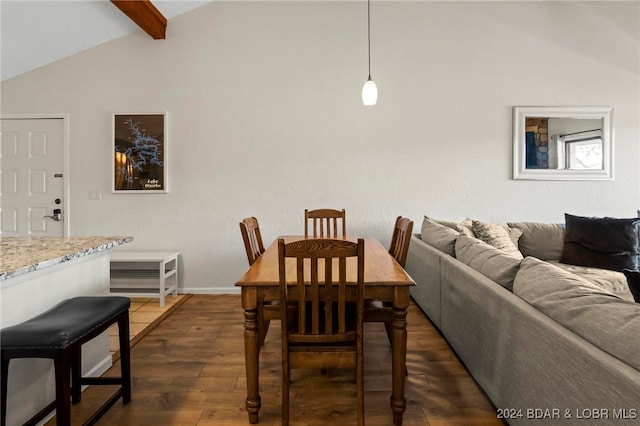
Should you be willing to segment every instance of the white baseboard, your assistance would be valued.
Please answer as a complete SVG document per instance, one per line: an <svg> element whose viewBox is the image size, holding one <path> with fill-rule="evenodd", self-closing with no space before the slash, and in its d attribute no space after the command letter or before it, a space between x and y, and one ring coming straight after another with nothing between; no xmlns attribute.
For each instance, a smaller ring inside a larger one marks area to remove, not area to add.
<svg viewBox="0 0 640 426"><path fill-rule="evenodd" d="M113 355L109 354L95 366L87 372L83 373L83 377L99 377L103 375L113 364L112 356ZM82 391L86 390L90 385L83 385L80 390Z"/></svg>
<svg viewBox="0 0 640 426"><path fill-rule="evenodd" d="M103 375L113 364L112 357L110 353L105 358L94 367L84 374L85 377L99 377Z"/></svg>

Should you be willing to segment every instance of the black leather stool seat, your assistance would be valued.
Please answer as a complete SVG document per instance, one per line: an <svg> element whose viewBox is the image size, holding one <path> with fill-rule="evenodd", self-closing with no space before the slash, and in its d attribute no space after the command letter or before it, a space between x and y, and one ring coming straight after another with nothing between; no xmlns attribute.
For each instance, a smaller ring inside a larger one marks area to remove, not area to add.
<svg viewBox="0 0 640 426"><path fill-rule="evenodd" d="M46 351L53 349L64 349L106 323L110 325L115 322L115 318L130 308L130 299L123 297L77 297L62 302L53 308L35 317L17 325L0 330L0 339L3 350L9 350L30 351L30 357L34 357L33 352L39 349Z"/></svg>
<svg viewBox="0 0 640 426"><path fill-rule="evenodd" d="M121 396L125 404L131 400L129 334L129 320L128 315L130 301L127 297L105 296L103 297L78 297L66 300L49 310L22 323L0 330L2 369L2 410L1 425L6 426L6 414L9 360L16 358L49 358L54 359L56 387L56 400L43 409L25 424L35 424L43 418L55 408L57 425L70 425L70 401L76 403L80 401L81 385L121 385L117 392L84 424L92 424L106 412ZM118 323L120 349L121 377L81 377L81 346L103 332L114 323Z"/></svg>

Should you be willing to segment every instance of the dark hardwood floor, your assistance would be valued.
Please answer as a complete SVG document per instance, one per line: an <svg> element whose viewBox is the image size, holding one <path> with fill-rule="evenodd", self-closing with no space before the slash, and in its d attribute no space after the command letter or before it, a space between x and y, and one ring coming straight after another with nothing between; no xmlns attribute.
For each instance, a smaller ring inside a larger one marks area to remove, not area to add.
<svg viewBox="0 0 640 426"><path fill-rule="evenodd" d="M97 424L106 425L249 425L245 409L246 388L243 335L244 327L239 295L193 295L132 348L133 400L127 406L118 401ZM408 317L407 381L406 386L407 409L404 415L404 425L504 425L496 416L495 410L439 334L416 305L412 304ZM355 379L352 371L331 371L325 376L314 370L294 370L292 374L291 399L292 425L355 425ZM365 335L365 420L368 425L392 425L392 415L389 404L391 384L391 351L382 323L367 323ZM279 322L272 323L260 356L260 385L262 400L259 425L280 425L280 349ZM80 424L105 400L110 388L93 386L83 392L83 401L72 410L73 424ZM106 374L117 375L120 366L116 363Z"/></svg>

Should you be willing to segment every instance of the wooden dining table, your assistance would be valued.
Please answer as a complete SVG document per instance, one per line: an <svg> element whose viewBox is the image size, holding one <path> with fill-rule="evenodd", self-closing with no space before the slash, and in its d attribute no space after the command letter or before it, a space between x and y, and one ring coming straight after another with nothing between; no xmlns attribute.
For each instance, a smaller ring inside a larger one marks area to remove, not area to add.
<svg viewBox="0 0 640 426"><path fill-rule="evenodd" d="M365 299L375 299L391 303L393 307L392 379L391 406L394 424L400 425L406 408L406 400L404 395L405 381L406 347L407 343L406 318L410 299L409 290L415 283L411 278L380 243L374 238L365 238L365 267L364 271L365 291ZM259 345L258 315L261 304L279 299L279 275L277 238L235 284L241 288L241 299L245 317L245 329L244 336L247 388L246 407L251 424L258 423L261 400L259 392ZM357 270L355 259L350 259L347 263L347 281L355 283ZM287 276L295 276L295 259L286 259ZM281 236L286 243L306 238L303 236ZM356 237L347 236L343 239L357 241Z"/></svg>

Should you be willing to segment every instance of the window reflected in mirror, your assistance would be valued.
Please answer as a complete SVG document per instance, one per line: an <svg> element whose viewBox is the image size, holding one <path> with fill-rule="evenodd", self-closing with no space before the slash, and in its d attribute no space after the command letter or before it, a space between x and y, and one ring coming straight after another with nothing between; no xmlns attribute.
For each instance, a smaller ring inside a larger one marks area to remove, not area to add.
<svg viewBox="0 0 640 426"><path fill-rule="evenodd" d="M584 119L537 117L527 117L525 127L526 154L526 169L551 169L570 170L603 169L603 144L602 119Z"/></svg>

